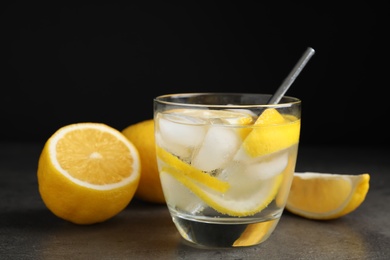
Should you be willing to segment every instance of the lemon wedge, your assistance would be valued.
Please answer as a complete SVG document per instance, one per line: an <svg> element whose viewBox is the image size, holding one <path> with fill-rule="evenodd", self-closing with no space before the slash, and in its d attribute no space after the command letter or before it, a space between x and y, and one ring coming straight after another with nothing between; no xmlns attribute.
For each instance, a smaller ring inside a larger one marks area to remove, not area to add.
<svg viewBox="0 0 390 260"><path fill-rule="evenodd" d="M291 115L282 115L275 109L271 108L265 110L256 121L253 129L246 137L238 154L239 157L248 156L253 157L251 158L270 154L285 149L299 142L300 128L300 119L297 118Z"/></svg>
<svg viewBox="0 0 390 260"><path fill-rule="evenodd" d="M357 175L338 174L311 172L306 172L304 173L295 173L286 205L286 209L290 212L309 219L325 220L338 218L346 215L357 209L365 199L369 189L370 174L366 173Z"/></svg>

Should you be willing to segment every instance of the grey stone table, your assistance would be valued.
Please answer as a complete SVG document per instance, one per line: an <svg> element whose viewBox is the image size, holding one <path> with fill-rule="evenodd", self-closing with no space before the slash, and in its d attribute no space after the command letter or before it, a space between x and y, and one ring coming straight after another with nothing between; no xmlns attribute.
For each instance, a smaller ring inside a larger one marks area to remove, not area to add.
<svg viewBox="0 0 390 260"><path fill-rule="evenodd" d="M113 218L103 223L89 226L79 226L64 221L54 216L44 205L39 195L36 174L38 158L44 144L37 143L0 143L0 259L177 259L360 259L390 259L390 154L388 150L371 147L300 147L296 171L311 171L358 174L367 172L371 174L370 189L365 201L357 210L339 219L330 221L318 221L308 220L285 212L277 228L267 241L260 245L246 248L220 249L199 249L188 244L181 239L174 226L165 205L154 205L133 199L126 209Z"/></svg>

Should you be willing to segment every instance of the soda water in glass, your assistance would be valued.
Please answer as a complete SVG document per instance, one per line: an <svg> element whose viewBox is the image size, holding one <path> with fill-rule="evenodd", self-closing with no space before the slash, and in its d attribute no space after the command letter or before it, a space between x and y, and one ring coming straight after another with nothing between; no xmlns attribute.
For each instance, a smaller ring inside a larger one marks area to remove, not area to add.
<svg viewBox="0 0 390 260"><path fill-rule="evenodd" d="M298 98L284 96L277 105L266 105L272 95L243 93L183 93L159 96L154 99L154 112L156 151L161 183L168 208L174 223L182 237L195 245L203 247L236 247L256 245L266 240L274 230L283 212L289 192L296 164L300 132L301 102Z"/></svg>

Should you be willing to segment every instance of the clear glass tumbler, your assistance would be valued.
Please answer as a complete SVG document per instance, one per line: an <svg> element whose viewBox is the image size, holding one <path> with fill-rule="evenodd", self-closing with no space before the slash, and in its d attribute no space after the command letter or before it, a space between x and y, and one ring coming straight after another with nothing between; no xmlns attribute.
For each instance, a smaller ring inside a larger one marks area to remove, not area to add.
<svg viewBox="0 0 390 260"><path fill-rule="evenodd" d="M298 98L284 96L276 105L266 105L272 95L244 93L182 93L158 96L154 100L154 110L156 153L161 182L168 208L174 223L182 237L195 245L203 247L236 247L256 245L266 240L274 230L283 212L289 192L296 164L300 134L301 102Z"/></svg>

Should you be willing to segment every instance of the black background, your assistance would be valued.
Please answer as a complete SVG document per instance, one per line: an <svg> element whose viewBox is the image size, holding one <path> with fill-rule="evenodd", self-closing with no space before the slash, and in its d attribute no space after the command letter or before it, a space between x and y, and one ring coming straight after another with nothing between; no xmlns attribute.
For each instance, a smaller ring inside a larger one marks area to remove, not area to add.
<svg viewBox="0 0 390 260"><path fill-rule="evenodd" d="M176 92L256 92L273 93L309 46L317 51L286 95L299 97L303 101L301 143L312 145L388 145L388 112L386 92L388 88L388 62L384 54L388 47L384 41L388 36L387 18L389 13L383 4L372 1L354 2L350 5L332 5L328 2L307 4L277 1L266 3L259 1L210 1L201 4L196 1L179 1L175 3L166 1L118 4L93 4L23 3L15 1L1 6L1 46L0 141L43 142L61 126L78 122L103 122L121 131L129 125L152 117L153 99L157 95Z"/></svg>

